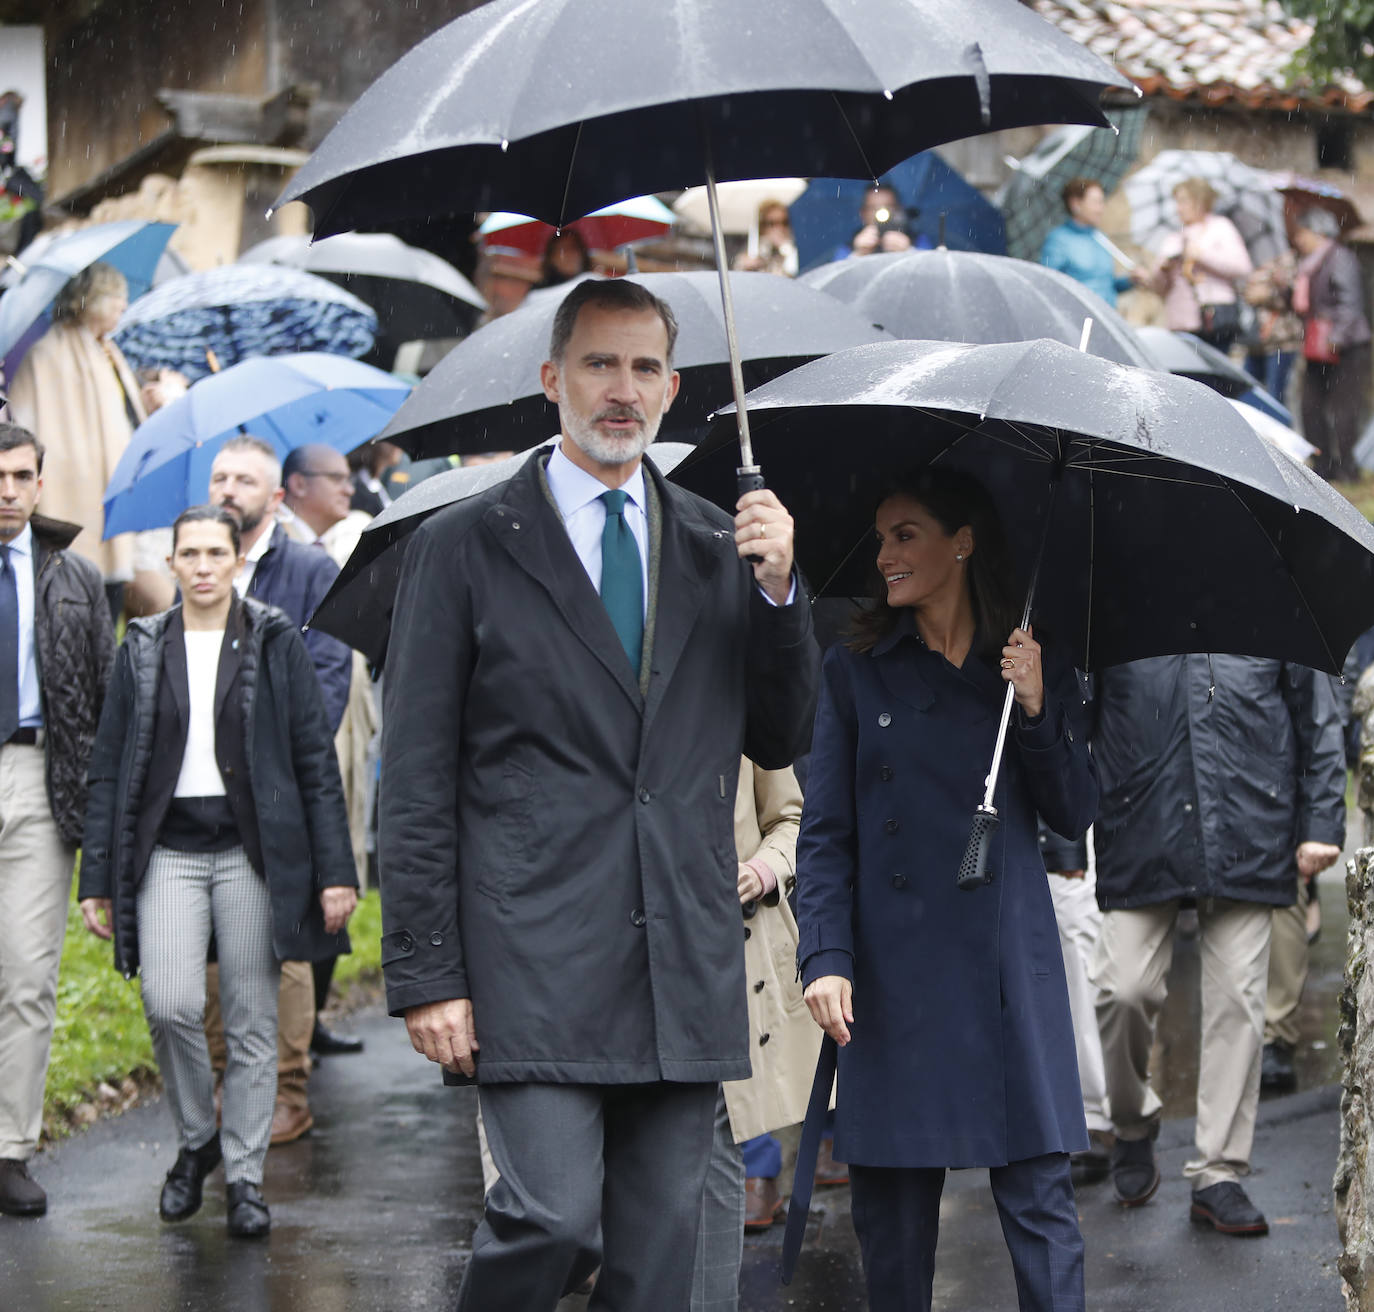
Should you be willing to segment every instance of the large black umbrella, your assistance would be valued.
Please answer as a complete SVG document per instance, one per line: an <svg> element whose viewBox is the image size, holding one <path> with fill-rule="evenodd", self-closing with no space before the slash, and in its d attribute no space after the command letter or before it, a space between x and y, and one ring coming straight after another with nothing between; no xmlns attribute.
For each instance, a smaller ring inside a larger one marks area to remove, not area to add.
<svg viewBox="0 0 1374 1312"><path fill-rule="evenodd" d="M378 329L373 353L388 367L400 345L408 341L460 337L470 332L487 306L483 297L462 273L437 255L385 233L348 233L315 242L306 236L286 235L268 238L241 254L238 263L263 263L295 268L326 278L353 294L378 313Z"/></svg>
<svg viewBox="0 0 1374 1312"><path fill-rule="evenodd" d="M1130 86L1116 71L1014 0L865 0L863 4L833 0L662 0L647 8L638 0L493 0L441 29L400 60L352 107L290 183L281 200L305 200L314 211L319 235L461 210L506 209L560 225L624 197L704 183L708 189L736 400L743 399L715 183L721 179L817 175L871 179L923 148L998 128L1045 122L1107 123L1096 103L1103 89ZM750 450L746 411L736 418L747 484L760 485Z"/></svg>
<svg viewBox="0 0 1374 1312"><path fill-rule="evenodd" d="M397 499L367 525L351 555L310 619L310 626L335 637L364 654L375 667L385 663L395 597L411 535L431 514L509 480L529 456L522 454L499 462L457 469L431 477ZM685 443L655 442L647 452L661 473L668 474L693 448Z"/></svg>
<svg viewBox="0 0 1374 1312"><path fill-rule="evenodd" d="M381 436L403 447L416 457L497 450L523 450L558 431L558 409L544 397L539 378L540 364L547 359L552 322L571 284L539 293L519 309L488 324L457 345L420 384ZM889 339L862 314L794 281L763 273L730 274L744 351L744 378L754 387L810 359L839 349ZM682 374L681 390L664 417L660 435L695 440L704 432L709 415L729 399L731 389L720 298L714 273L689 272L636 275L632 277L671 305L680 327L673 364Z"/></svg>
<svg viewBox="0 0 1374 1312"><path fill-rule="evenodd" d="M1093 290L1055 270L1019 259L973 252L930 250L880 254L842 260L809 271L800 280L849 304L899 338L980 343L1012 342L1044 337L1077 347L1081 340L1085 319L1094 320L1086 350L1116 363L1155 367L1129 324Z"/></svg>
<svg viewBox="0 0 1374 1312"><path fill-rule="evenodd" d="M1354 638L1374 623L1374 528L1325 482L1260 438L1224 397L1188 379L1116 365L1049 341L984 346L906 341L857 348L814 361L750 394L760 453L770 458L773 484L797 521L798 560L818 592L847 597L873 591L872 514L888 475L932 462L969 471L985 483L998 506L1026 585L1043 538L1045 552L1035 616L1081 668L1089 670L1162 653L1224 651L1286 659L1338 673ZM729 424L725 417L672 479L723 504L730 504Z"/></svg>

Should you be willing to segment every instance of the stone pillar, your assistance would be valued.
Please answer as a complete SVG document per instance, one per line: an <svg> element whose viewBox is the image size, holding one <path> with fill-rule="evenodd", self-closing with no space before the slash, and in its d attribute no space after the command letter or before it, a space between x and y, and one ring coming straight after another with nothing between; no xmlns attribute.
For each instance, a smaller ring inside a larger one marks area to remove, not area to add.
<svg viewBox="0 0 1374 1312"><path fill-rule="evenodd" d="M1346 880L1349 922L1345 978L1340 1000L1338 1042L1342 1060L1341 1145L1333 1186L1342 1251L1338 1262L1348 1312L1374 1312L1374 1161L1371 1157L1370 1107L1374 1097L1374 973L1368 969L1374 950L1374 848L1361 848L1348 864Z"/></svg>

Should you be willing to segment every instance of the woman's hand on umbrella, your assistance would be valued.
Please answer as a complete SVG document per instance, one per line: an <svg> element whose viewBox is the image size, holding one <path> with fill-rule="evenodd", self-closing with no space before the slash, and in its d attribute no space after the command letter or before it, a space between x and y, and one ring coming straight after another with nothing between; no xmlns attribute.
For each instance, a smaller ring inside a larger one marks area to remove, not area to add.
<svg viewBox="0 0 1374 1312"><path fill-rule="evenodd" d="M107 940L112 937L112 901L107 898L87 898L81 900L79 905L86 928L98 937Z"/></svg>
<svg viewBox="0 0 1374 1312"><path fill-rule="evenodd" d="M804 998L814 1020L840 1046L846 1046L850 1040L848 1025L853 1023L851 981L841 976L820 976L805 988Z"/></svg>
<svg viewBox="0 0 1374 1312"><path fill-rule="evenodd" d="M319 894L323 911L326 932L332 934L340 932L346 924L356 907L357 901L357 890L350 886L327 887Z"/></svg>
<svg viewBox="0 0 1374 1312"><path fill-rule="evenodd" d="M1016 701L1027 717L1034 719L1044 710L1044 695L1040 645L1034 640L1031 630L1018 628L1012 632L1002 653L1001 666L1002 677L1014 687Z"/></svg>
<svg viewBox="0 0 1374 1312"><path fill-rule="evenodd" d="M738 500L735 521L735 536L739 557L752 560L756 582L776 605L786 604L792 585L794 523L791 516L771 490L763 489L748 492Z"/></svg>

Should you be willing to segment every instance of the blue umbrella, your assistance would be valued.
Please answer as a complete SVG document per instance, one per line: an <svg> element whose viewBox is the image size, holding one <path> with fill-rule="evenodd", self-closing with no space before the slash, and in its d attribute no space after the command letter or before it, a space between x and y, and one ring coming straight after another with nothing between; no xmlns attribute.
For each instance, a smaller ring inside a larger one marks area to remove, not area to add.
<svg viewBox="0 0 1374 1312"><path fill-rule="evenodd" d="M321 443L345 453L372 439L383 429L409 393L411 385L369 365L330 354L310 353L246 360L193 385L185 395L155 413L135 431L105 491L105 536L168 526L182 510L206 498L213 459L227 439L246 431L269 441L281 457L297 446Z"/></svg>
<svg viewBox="0 0 1374 1312"><path fill-rule="evenodd" d="M313 351L356 357L371 349L377 328L377 315L359 299L325 279L290 268L257 264L226 266L168 281L132 304L112 336L135 368L174 367L193 379L202 377L217 365L228 367L250 358Z"/></svg>
<svg viewBox="0 0 1374 1312"><path fill-rule="evenodd" d="M918 247L932 248L942 244L952 249L1005 255L1006 247L1003 216L985 197L933 151L925 151L908 159L882 176L879 181L896 189L908 215L908 230ZM802 269L830 261L842 246L846 252L858 225L858 211L865 191L873 184L833 178L816 178L789 211Z"/></svg>
<svg viewBox="0 0 1374 1312"><path fill-rule="evenodd" d="M155 270L176 225L127 220L92 226L45 243L18 281L0 296L0 354L6 378L12 379L24 354L50 325L52 305L65 283L88 266L101 260L119 270L128 282L130 301L147 293Z"/></svg>

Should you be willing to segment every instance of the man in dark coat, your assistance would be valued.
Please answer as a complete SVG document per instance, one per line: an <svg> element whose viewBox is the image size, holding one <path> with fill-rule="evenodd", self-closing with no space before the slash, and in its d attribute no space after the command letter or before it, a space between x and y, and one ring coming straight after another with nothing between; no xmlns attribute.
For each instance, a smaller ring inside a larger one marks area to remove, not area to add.
<svg viewBox="0 0 1374 1312"><path fill-rule="evenodd" d="M807 608L792 571L792 520L770 491L746 493L735 519L661 479L641 456L677 390L672 310L635 283L586 281L561 306L541 379L560 412L561 445L534 454L510 481L433 517L414 535L397 599L387 671L381 777L382 957L392 1014L404 1015L417 1051L479 1079L487 1138L502 1181L490 1191L458 1302L463 1310L547 1312L599 1262L602 1269L590 1307L630 1312L686 1312L717 1084L751 1072L732 820L740 755L779 769L805 744L814 705L818 661Z"/></svg>
<svg viewBox="0 0 1374 1312"><path fill-rule="evenodd" d="M223 445L212 466L208 501L231 511L240 521L245 564L235 584L240 597L250 597L280 609L301 630L339 573L327 551L296 541L275 516L284 496L281 465L270 443L251 435L239 435ZM316 1019L314 973L309 963L290 959L283 963L278 1008L278 1089L271 1136L272 1144L290 1143L307 1133L314 1124L307 1093L311 1041ZM318 629L304 631L305 643L318 677L331 732L337 732L346 708L352 674L352 652L347 646ZM212 994L210 1013L211 1046L217 1069L222 1069L223 1060L216 995Z"/></svg>
<svg viewBox="0 0 1374 1312"><path fill-rule="evenodd" d="M27 1173L41 1130L44 1091L55 1016L58 975L76 849L81 839L86 800L86 770L114 657L114 636L100 572L84 558L66 550L81 528L33 514L42 486L43 447L32 434L20 426L0 422L0 677L8 687L0 686L0 1000L0 1213L35 1216L46 1212L47 1194Z"/></svg>
<svg viewBox="0 0 1374 1312"><path fill-rule="evenodd" d="M1338 857L1344 840L1344 758L1341 720L1329 677L1305 667L1253 657L1202 654L1160 657L1106 669L1097 680L1093 750L1103 789L1095 831L1098 901L1105 915L1093 968L1108 1095L1117 1141L1113 1154L1113 1184L1123 1206L1146 1203L1160 1183L1153 1150L1162 1104L1148 1082L1149 1055L1166 988L1178 909L1189 902L1197 906L1202 960L1202 1028L1198 1083L1195 1157L1183 1170L1193 1184L1191 1216L1227 1235L1266 1234L1268 1224L1238 1182L1248 1168L1258 1101L1272 911L1293 904L1299 877L1322 869Z"/></svg>

